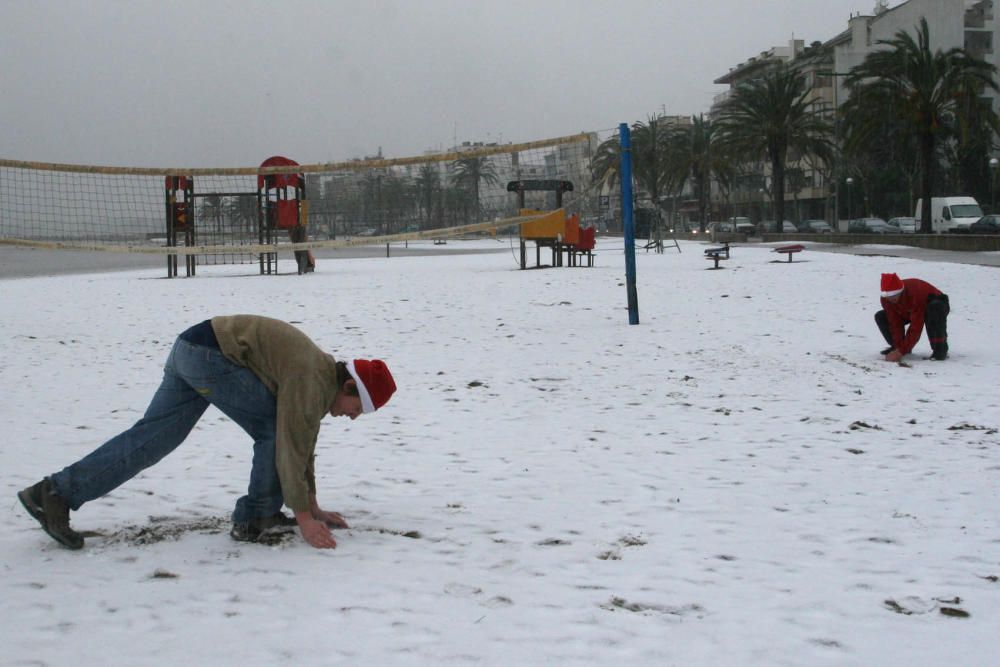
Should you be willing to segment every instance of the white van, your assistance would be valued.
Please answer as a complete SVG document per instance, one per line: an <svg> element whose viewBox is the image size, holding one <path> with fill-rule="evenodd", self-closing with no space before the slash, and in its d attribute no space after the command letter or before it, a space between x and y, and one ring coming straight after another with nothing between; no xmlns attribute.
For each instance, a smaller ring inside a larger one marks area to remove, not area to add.
<svg viewBox="0 0 1000 667"><path fill-rule="evenodd" d="M978 203L973 197L959 196L952 197L935 197L931 199L932 232L967 231L969 225L982 217L983 213ZM918 230L922 219L922 199L918 199L914 216L917 220Z"/></svg>

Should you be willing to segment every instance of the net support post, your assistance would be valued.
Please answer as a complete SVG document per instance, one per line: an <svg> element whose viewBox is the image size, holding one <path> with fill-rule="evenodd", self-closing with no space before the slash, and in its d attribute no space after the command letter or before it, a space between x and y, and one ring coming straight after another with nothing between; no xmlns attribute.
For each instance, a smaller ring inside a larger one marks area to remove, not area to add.
<svg viewBox="0 0 1000 667"><path fill-rule="evenodd" d="M639 325L639 318L636 279L635 242L632 178L632 158L630 132L627 122L619 125L620 148L622 207L626 271L627 300L628 304L629 325Z"/></svg>

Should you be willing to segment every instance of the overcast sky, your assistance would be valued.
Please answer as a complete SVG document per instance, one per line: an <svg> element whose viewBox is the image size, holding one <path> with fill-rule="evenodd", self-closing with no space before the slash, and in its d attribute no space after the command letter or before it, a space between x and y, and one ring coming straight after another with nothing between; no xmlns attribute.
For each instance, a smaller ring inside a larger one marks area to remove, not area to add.
<svg viewBox="0 0 1000 667"><path fill-rule="evenodd" d="M714 95L725 89L711 82L739 62L793 38L826 41L845 29L851 12L871 13L875 0L335 0L223 1L0 0L0 157L40 161L137 166L251 166L276 153L306 163L337 161L377 153L396 158L449 147L456 141L527 141L613 127L658 113L691 114L706 111Z"/></svg>

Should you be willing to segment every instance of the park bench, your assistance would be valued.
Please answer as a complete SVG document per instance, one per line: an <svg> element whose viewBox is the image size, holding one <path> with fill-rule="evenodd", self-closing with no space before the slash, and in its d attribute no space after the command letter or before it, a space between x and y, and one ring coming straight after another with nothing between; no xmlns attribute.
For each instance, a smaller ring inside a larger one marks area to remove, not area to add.
<svg viewBox="0 0 1000 667"><path fill-rule="evenodd" d="M800 244L789 245L776 247L773 251L779 253L784 254L788 257L788 262L792 262L794 254L802 251L806 248Z"/></svg>
<svg viewBox="0 0 1000 667"><path fill-rule="evenodd" d="M722 246L706 249L704 252L706 259L714 261L713 269L720 269L719 262L722 260L728 260L730 257L730 248L728 242L724 242Z"/></svg>

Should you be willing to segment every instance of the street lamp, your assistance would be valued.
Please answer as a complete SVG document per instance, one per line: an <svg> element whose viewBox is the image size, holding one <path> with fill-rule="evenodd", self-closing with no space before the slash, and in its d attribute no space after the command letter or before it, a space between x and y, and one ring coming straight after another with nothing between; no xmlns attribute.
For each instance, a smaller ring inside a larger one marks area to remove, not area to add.
<svg viewBox="0 0 1000 667"><path fill-rule="evenodd" d="M852 218L853 220L852 213L851 196L852 186L855 180L851 177L846 177L847 193L847 199L848 217L849 225Z"/></svg>
<svg viewBox="0 0 1000 667"><path fill-rule="evenodd" d="M995 213L996 211L995 185L996 181L996 171L1000 161L994 157L989 160L991 187L991 213Z"/></svg>

